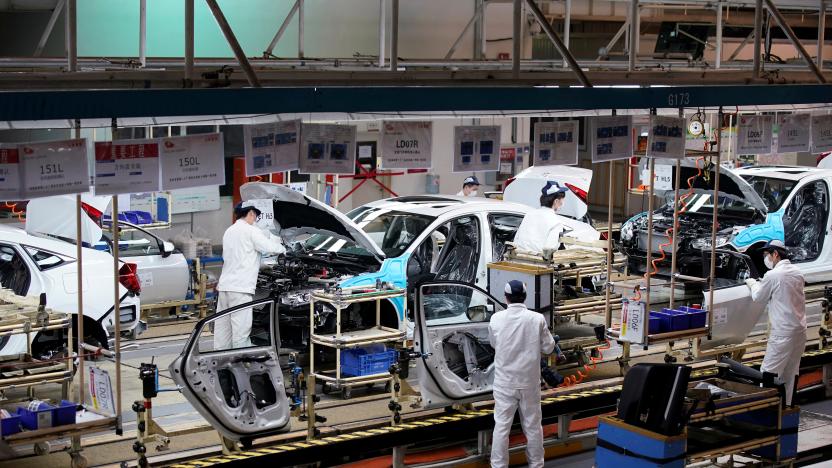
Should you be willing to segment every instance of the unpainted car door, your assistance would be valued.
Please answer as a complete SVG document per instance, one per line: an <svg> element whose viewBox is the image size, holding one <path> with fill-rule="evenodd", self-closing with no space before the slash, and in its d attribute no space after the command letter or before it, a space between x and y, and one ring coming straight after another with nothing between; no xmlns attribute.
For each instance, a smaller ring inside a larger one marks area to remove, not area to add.
<svg viewBox="0 0 832 468"><path fill-rule="evenodd" d="M290 410L278 357L280 342L275 299L265 298L227 309L198 322L181 353L170 366L170 374L190 403L222 435L233 440L249 440L290 430ZM240 318L250 309L252 317L250 333L245 343L223 349L215 349L215 336L210 330L212 323L216 332L219 321Z"/></svg>
<svg viewBox="0 0 832 468"><path fill-rule="evenodd" d="M430 282L421 285L417 291L416 330L414 334L415 349L423 354L419 361L419 383L424 407L443 407L459 402L467 402L487 398L491 393L494 374L494 351L489 342L488 326L491 316L504 309L502 304L481 289L473 285L459 282Z"/></svg>

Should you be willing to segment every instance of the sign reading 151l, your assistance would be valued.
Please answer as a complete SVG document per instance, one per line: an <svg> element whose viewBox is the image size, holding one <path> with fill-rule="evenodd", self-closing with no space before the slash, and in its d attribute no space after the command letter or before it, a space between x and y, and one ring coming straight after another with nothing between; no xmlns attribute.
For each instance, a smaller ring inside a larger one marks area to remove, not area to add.
<svg viewBox="0 0 832 468"><path fill-rule="evenodd" d="M62 167L60 163L55 164L46 164L40 165L40 175L58 174L64 172Z"/></svg>
<svg viewBox="0 0 832 468"><path fill-rule="evenodd" d="M198 159L198 157L194 156L188 156L190 157L179 158L179 167L183 167L198 166L200 165Z"/></svg>

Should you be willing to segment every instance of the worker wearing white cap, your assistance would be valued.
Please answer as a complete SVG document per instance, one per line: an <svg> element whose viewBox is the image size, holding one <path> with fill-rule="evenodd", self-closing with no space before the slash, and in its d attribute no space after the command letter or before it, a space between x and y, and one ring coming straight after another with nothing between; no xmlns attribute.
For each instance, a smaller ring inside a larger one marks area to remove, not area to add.
<svg viewBox="0 0 832 468"><path fill-rule="evenodd" d="M542 253L546 250L558 250L560 243L560 235L563 230L563 225L556 213L563 204L568 188L561 186L556 182L550 181L541 189L540 207L526 214L518 229L513 242L518 249L530 252Z"/></svg>
<svg viewBox="0 0 832 468"><path fill-rule="evenodd" d="M779 240L771 240L763 248L765 266L769 269L761 281L748 278L745 283L750 287L753 300L757 301L762 300L768 301L769 326L770 330L766 351L760 370L776 374L785 382L786 404L790 406L796 377L799 371L800 360L805 349L807 325L805 315L804 277L798 268L788 260L788 253L783 242Z"/></svg>
<svg viewBox="0 0 832 468"><path fill-rule="evenodd" d="M538 468L544 465L542 418L540 401L541 371L541 354L551 354L555 348L555 342L547 326L543 314L525 308L526 287L521 281L513 280L507 283L504 290L508 308L493 315L489 324L489 341L495 352L493 393L495 426L492 439L491 466L497 468L508 467L508 439L515 413L519 410L522 429L527 439L526 453L528 466Z"/></svg>
<svg viewBox="0 0 832 468"><path fill-rule="evenodd" d="M476 176L470 176L463 180L463 186L462 190L457 193L456 196L475 197L478 195L478 189L480 184Z"/></svg>
<svg viewBox="0 0 832 468"><path fill-rule="evenodd" d="M236 222L226 230L223 236L223 266L217 286L218 296L216 311L219 312L252 301L254 295L260 264L261 254L284 254L285 249L280 239L254 225L261 212L249 202L243 202L235 207ZM252 311L249 307L227 315L216 320L214 327L214 349L237 349L251 346L250 335L252 323Z"/></svg>

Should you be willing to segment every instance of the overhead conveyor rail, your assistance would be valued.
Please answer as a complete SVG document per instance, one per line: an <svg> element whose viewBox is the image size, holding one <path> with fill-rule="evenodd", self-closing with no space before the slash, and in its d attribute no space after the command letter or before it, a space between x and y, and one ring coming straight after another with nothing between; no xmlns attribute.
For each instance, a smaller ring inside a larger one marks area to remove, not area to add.
<svg viewBox="0 0 832 468"><path fill-rule="evenodd" d="M254 448L234 454L210 456L198 459L163 464L175 468L191 468L221 465L230 467L248 466L252 463L267 463L272 466L288 466L329 460L343 462L345 457L356 457L374 450L380 450L444 439L460 441L470 438L476 438L478 431L489 430L493 427L493 409L483 406L475 409L437 416L404 418L401 424L394 426L376 423L353 431L330 435L324 434L319 439L305 440L306 432L300 432L295 440ZM572 415L577 419L614 411L621 391L620 379L615 379L615 383L593 388L588 385L581 391L580 386L545 394L541 402L544 425L553 423L558 417ZM821 349L805 352L801 361L801 370L812 369L832 364L832 349ZM691 380L700 380L715 376L717 371L716 367L708 367L691 372ZM745 363L751 365L759 365L761 361L757 360Z"/></svg>

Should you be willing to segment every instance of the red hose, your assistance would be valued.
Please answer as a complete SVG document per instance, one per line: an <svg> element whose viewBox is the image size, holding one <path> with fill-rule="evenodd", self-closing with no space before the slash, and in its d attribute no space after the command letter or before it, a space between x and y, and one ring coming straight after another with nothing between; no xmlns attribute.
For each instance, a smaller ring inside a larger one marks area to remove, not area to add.
<svg viewBox="0 0 832 468"><path fill-rule="evenodd" d="M606 340L604 346L597 348L600 357L595 358L590 355L588 356L592 364L585 364L582 369L586 371L586 375L578 368L577 375L564 376L564 382L557 388L568 388L578 384L590 376L591 372L597 368L597 363L603 359L603 351L610 348L609 340Z"/></svg>

